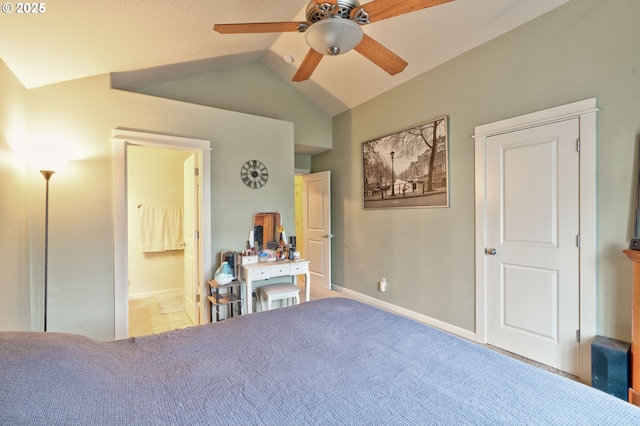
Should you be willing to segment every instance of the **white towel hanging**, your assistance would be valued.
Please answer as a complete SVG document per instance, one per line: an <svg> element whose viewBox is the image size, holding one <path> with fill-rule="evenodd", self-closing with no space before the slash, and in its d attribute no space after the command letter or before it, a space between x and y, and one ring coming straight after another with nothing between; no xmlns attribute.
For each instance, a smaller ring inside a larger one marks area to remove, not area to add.
<svg viewBox="0 0 640 426"><path fill-rule="evenodd" d="M142 252L159 252L169 250L182 250L184 241L183 234L183 206L139 206L139 250Z"/></svg>

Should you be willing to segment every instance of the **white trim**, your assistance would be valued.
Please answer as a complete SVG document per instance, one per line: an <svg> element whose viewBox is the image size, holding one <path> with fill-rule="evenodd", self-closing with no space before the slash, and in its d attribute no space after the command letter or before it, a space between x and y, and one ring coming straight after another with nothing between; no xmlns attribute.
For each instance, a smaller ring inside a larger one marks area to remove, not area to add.
<svg viewBox="0 0 640 426"><path fill-rule="evenodd" d="M200 281L201 285L200 304L200 323L204 324L209 321L207 297L207 282L212 278L211 233L211 142L206 140L186 138L126 130L117 128L112 130L112 137L114 153L114 321L115 339L120 339L128 337L128 307L127 222L126 179L126 149L127 145L151 147L197 152L201 179L201 187L199 204L200 208Z"/></svg>
<svg viewBox="0 0 640 426"><path fill-rule="evenodd" d="M464 329L418 313L366 295L338 286L331 284L334 290L342 292L351 296L355 299L359 300L363 302L400 315L428 325L469 340L475 341L475 334L471 331Z"/></svg>
<svg viewBox="0 0 640 426"><path fill-rule="evenodd" d="M580 232L581 238L580 261L580 316L579 323L581 332L579 378L586 383L591 384L591 345L596 333L596 156L596 114L598 110L596 106L596 97L476 127L474 132L475 148L475 215L476 313L476 342L486 344L486 285L485 257L484 252L486 237L486 183L485 168L486 140L490 136L574 118L579 119L581 145L580 158Z"/></svg>
<svg viewBox="0 0 640 426"><path fill-rule="evenodd" d="M539 114L542 112L533 113L527 115L504 120L476 127L476 132L471 138L488 137L511 132L567 120L600 111L598 108L593 108L582 111L578 111L573 113L564 113L566 109L565 106L562 106L543 111L541 112L556 110L559 114L550 119L546 114ZM586 101L582 101L575 104L581 104Z"/></svg>
<svg viewBox="0 0 640 426"><path fill-rule="evenodd" d="M211 151L212 150L210 141L207 140L181 137L127 130L120 128L115 128L112 132L112 139L117 140L123 140L135 145L161 147L167 147L167 145L185 148L195 148L207 151Z"/></svg>
<svg viewBox="0 0 640 426"><path fill-rule="evenodd" d="M486 337L485 320L486 314L485 309L486 305L485 288L484 284L485 280L485 270L484 266L485 258L484 249L486 245L485 231L486 229L486 192L484 171L485 171L486 148L485 137L483 140L475 139L474 155L475 185L475 223L474 227L475 231L475 284L476 296L475 294L476 307L475 311L476 317L476 341L486 345Z"/></svg>
<svg viewBox="0 0 640 426"><path fill-rule="evenodd" d="M294 175L304 175L309 174L311 173L310 169L296 168L294 170Z"/></svg>
<svg viewBox="0 0 640 426"><path fill-rule="evenodd" d="M580 378L585 382L591 385L591 344L596 336L597 329L596 320L597 252L597 214L596 195L597 181L596 156L597 132L596 111L580 115L580 133L581 143L580 166L580 231L581 239L580 262L580 331L581 335L580 352Z"/></svg>
<svg viewBox="0 0 640 426"><path fill-rule="evenodd" d="M172 289L168 289L151 291L147 292L135 293L136 294L129 293L128 298L130 300L135 300L155 297L158 296L179 296L184 294L184 288L174 288Z"/></svg>

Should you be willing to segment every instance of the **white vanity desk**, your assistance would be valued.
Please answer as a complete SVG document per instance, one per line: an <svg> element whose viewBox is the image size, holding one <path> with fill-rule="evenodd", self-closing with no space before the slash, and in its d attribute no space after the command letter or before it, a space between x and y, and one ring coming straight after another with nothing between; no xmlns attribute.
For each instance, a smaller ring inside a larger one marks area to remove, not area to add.
<svg viewBox="0 0 640 426"><path fill-rule="evenodd" d="M245 299L246 313L252 313L252 304L253 282L255 281L284 276L288 276L292 278L292 283L297 284L297 275L305 274L305 283L304 287L305 293L304 299L307 303L310 299L310 284L309 261L302 259L297 260L286 260L271 262L256 263L241 265L241 277L245 283Z"/></svg>

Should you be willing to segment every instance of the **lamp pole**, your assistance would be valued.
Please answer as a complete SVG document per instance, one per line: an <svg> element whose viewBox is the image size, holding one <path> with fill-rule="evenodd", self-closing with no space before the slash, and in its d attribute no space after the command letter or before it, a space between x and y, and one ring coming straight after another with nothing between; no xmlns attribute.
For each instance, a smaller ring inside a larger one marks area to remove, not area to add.
<svg viewBox="0 0 640 426"><path fill-rule="evenodd" d="M390 156L391 156L392 168L392 176L391 174L392 182L392 196L395 196L395 186L394 167L394 158L395 152L393 151L391 151Z"/></svg>
<svg viewBox="0 0 640 426"><path fill-rule="evenodd" d="M55 172L48 170L40 170L41 174L44 176L46 183L45 210L45 241L44 264L44 331L47 332L47 313L48 291L48 238L49 204L49 181L51 177Z"/></svg>

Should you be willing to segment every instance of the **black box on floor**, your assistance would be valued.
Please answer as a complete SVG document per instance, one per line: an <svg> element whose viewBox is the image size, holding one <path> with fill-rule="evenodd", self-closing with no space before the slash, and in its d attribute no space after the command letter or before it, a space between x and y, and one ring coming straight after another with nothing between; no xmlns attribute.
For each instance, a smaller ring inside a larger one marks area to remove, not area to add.
<svg viewBox="0 0 640 426"><path fill-rule="evenodd" d="M626 401L628 400L628 389L630 385L630 343L601 336L596 336L591 346L592 364L592 387L610 394Z"/></svg>

